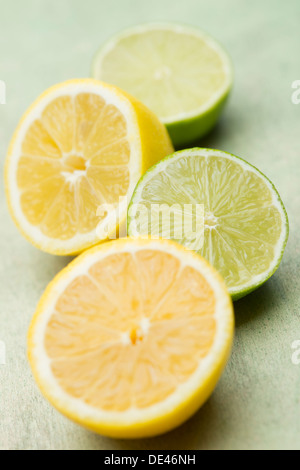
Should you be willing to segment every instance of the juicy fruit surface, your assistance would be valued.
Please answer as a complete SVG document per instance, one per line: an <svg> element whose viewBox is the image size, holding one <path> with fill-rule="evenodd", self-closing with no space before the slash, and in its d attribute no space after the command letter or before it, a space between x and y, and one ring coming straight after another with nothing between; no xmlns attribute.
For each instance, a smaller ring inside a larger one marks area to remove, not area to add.
<svg viewBox="0 0 300 470"><path fill-rule="evenodd" d="M198 149L180 152L170 158L164 159L164 163L150 169L148 173L140 182L131 201L143 204L148 208L153 204L204 204L204 243L202 233L193 238L176 240L205 257L222 275L230 292L234 293L239 292L247 286L259 283L263 276L274 269L281 256L286 241L287 219L281 202L275 189L262 174L242 160L224 153L210 150ZM145 224L141 221L138 229L134 216L129 218L129 234L133 229L145 233L151 232L150 218ZM158 228L163 232L164 228L162 225Z"/></svg>
<svg viewBox="0 0 300 470"><path fill-rule="evenodd" d="M211 392L226 362L230 349L233 327L232 307L225 286L219 277L203 259L166 240L133 240L127 239L109 243L93 249L80 256L63 271L48 289L42 299L32 323L29 334L29 356L37 380L45 394L58 409L80 423L97 431L106 433L102 423L106 420L111 423L110 435L130 436L130 430L136 423L145 424L145 429L140 430L141 434L156 434L147 432L147 423L170 412L168 399L173 400L171 416L181 404L190 397L178 391L184 386L191 387L190 395L199 393L200 397L195 408L199 407ZM168 419L157 429L169 429L185 418ZM188 385L201 368L204 378L194 385ZM123 426L119 431L116 415ZM90 413L94 422L90 423L88 417Z"/></svg>
<svg viewBox="0 0 300 470"><path fill-rule="evenodd" d="M52 370L64 390L73 397L81 398L89 405L111 411L121 411L132 407L143 408L154 404L166 398L197 369L199 363L207 354L215 341L216 323L214 318L215 302L213 291L203 276L191 267L186 267L181 271L181 264L174 256L144 249L134 255L127 253L109 256L91 267L88 274L75 279L59 299L55 307L56 311L46 329L45 340L46 353L52 362ZM76 340L80 329L80 339Z"/></svg>
<svg viewBox="0 0 300 470"><path fill-rule="evenodd" d="M173 25L146 25L134 29L112 40L96 56L93 67L93 75L97 78L119 86L140 100L156 113L164 123L183 118L215 101L219 95L230 87L229 82L230 68L228 59L213 40L192 29Z"/></svg>
<svg viewBox="0 0 300 470"><path fill-rule="evenodd" d="M20 193L20 202L22 210L31 224L40 228L41 232L49 237L63 240L72 238L77 233L86 233L94 229L101 219L96 215L98 206L105 202L111 203L118 202L118 197L126 195L129 187L129 170L130 148L128 143L126 120L116 106L107 103L100 96L90 93L81 93L76 96L61 96L53 100L43 111L41 117L35 120L29 128L23 140L17 173L17 182Z"/></svg>
<svg viewBox="0 0 300 470"><path fill-rule="evenodd" d="M132 97L112 86L92 79L78 79L65 82L50 88L34 102L22 119L13 137L7 156L5 177L7 197L10 210L17 225L26 238L39 248L54 254L72 254L77 253L109 237L115 238L126 217L126 208L136 183L143 172L153 164L173 151L170 139L165 128L153 113Z"/></svg>

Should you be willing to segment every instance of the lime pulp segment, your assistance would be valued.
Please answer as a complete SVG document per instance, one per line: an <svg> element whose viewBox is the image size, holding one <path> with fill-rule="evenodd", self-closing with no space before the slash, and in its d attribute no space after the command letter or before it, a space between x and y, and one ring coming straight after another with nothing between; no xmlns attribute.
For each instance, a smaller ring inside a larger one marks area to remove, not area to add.
<svg viewBox="0 0 300 470"><path fill-rule="evenodd" d="M129 234L154 234L165 237L165 231L170 230L170 239L176 233L175 218L167 219L171 227L164 227L161 220L159 227L151 227L151 218L149 214L152 205L191 205L202 204L204 208L204 240L200 233L192 238L176 239L181 243L205 257L221 273L234 299L239 298L260 285L269 278L279 265L287 239L288 231L288 220L283 204L276 190L270 181L256 169L243 160L227 153L208 149L192 149L179 152L163 160L147 172L137 185L128 211ZM138 211L137 203L145 206L148 212Z"/></svg>
<svg viewBox="0 0 300 470"><path fill-rule="evenodd" d="M94 77L118 86L139 99L153 111L167 127L175 145L179 145L189 140L199 137L205 133L213 126L219 115L232 84L232 68L230 60L221 46L212 38L194 28L172 24L149 24L139 26L126 31L108 41L98 52L93 62L92 73Z"/></svg>

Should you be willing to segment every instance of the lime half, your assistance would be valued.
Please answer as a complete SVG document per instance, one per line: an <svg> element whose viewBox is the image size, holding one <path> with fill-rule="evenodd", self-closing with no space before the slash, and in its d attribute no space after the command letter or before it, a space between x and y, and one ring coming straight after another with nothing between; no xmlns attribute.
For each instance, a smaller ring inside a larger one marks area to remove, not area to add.
<svg viewBox="0 0 300 470"><path fill-rule="evenodd" d="M150 108L167 127L175 146L182 146L206 134L215 124L226 100L232 85L233 76L231 62L227 54L219 44L209 36L194 28L175 24L147 24L132 28L110 39L96 54L92 67L92 73L93 77L118 86L137 98Z"/></svg>
<svg viewBox="0 0 300 470"><path fill-rule="evenodd" d="M194 148L177 152L165 158L149 169L139 182L134 192L128 211L128 235L152 235L175 239L205 257L222 275L234 300L242 297L263 284L277 269L281 260L288 237L288 219L284 206L276 189L269 179L254 167L242 159L222 151L209 149ZM188 213L190 217L196 216L198 206L203 208L203 230L196 231L187 234L181 231L181 238L178 238L178 223L184 223L184 217L177 218L182 207L182 214ZM161 217L165 212L159 210L166 207L176 208L172 217ZM159 212L159 218L154 216Z"/></svg>

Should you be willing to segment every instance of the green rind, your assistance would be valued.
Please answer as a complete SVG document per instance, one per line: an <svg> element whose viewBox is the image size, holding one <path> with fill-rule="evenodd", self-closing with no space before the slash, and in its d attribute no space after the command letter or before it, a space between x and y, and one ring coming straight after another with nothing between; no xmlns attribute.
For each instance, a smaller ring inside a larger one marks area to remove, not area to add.
<svg viewBox="0 0 300 470"><path fill-rule="evenodd" d="M181 121L177 121L166 125L168 131L175 148L179 148L189 143L194 142L203 137L212 130L218 120L223 109L224 108L230 92L229 88L227 93L211 108L206 111L201 115Z"/></svg>
<svg viewBox="0 0 300 470"><path fill-rule="evenodd" d="M136 186L132 195L132 197L127 210L127 230L128 236L132 236L130 229L130 224L132 220L130 216L130 209L134 203L138 203L135 200L139 186L142 185L147 175L152 172L160 165L164 162L170 160L181 153L185 153L188 151L207 151L212 150L220 152L233 158L241 161L254 169L269 183L281 206L285 219L283 221L286 233L284 238L279 256L276 264L272 270L268 272L265 278L263 278L258 282L238 291L234 292L229 291L233 301L236 301L251 293L263 285L277 270L281 262L288 239L289 233L289 221L286 209L278 192L272 181L256 167L244 159L228 152L222 150L193 147L195 148L181 150L163 158L163 159L154 165L141 177Z"/></svg>

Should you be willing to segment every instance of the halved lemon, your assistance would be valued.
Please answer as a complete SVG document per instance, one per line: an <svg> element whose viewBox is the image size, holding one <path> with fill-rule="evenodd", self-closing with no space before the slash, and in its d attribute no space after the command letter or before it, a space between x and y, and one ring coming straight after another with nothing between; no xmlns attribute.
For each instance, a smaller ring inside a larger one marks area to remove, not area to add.
<svg viewBox="0 0 300 470"><path fill-rule="evenodd" d="M231 61L224 49L218 42L207 34L194 27L172 23L150 23L133 27L112 37L100 48L95 57L92 66L92 76L118 86L130 93L151 109L167 127L175 146L185 146L206 134L215 124L223 108L233 83L233 71Z"/></svg>
<svg viewBox="0 0 300 470"><path fill-rule="evenodd" d="M164 237L166 233L172 238L205 257L222 275L234 300L238 299L262 285L278 268L287 242L289 227L287 214L282 201L275 187L265 175L244 160L231 154L218 150L197 148L180 151L165 158L148 170L139 182L134 192L128 211L128 235L151 235ZM199 232L195 229L189 232L185 231L185 212L191 220L195 216L198 205L203 209L203 223L199 223ZM160 207L180 208L184 217L164 218L153 217L153 207L160 217ZM178 230L173 224L183 224L182 230Z"/></svg>
<svg viewBox="0 0 300 470"><path fill-rule="evenodd" d="M232 304L223 281L215 270L200 256L169 240L133 239L119 239L93 248L79 256L53 280L42 297L30 327L28 340L29 358L35 378L42 392L59 411L81 425L99 433L114 437L133 438L157 435L177 426L192 415L211 394L225 365L231 349L234 322Z"/></svg>
<svg viewBox="0 0 300 470"><path fill-rule="evenodd" d="M115 87L90 79L74 79L50 88L33 103L19 124L11 142L7 157L5 177L7 196L11 213L17 225L25 237L42 250L56 254L76 254L118 232L118 226L125 221L127 202L139 178L149 166L171 152L172 146L166 130L153 113L133 98Z"/></svg>

